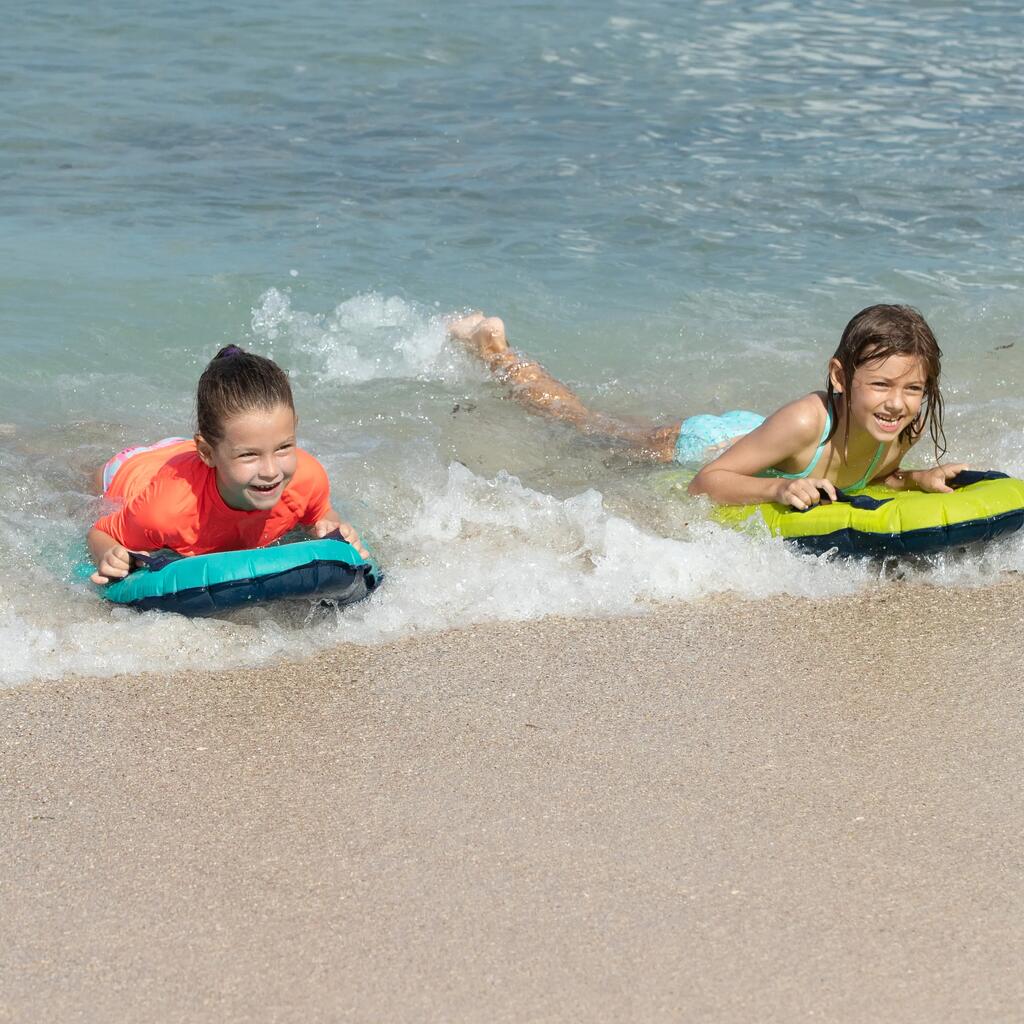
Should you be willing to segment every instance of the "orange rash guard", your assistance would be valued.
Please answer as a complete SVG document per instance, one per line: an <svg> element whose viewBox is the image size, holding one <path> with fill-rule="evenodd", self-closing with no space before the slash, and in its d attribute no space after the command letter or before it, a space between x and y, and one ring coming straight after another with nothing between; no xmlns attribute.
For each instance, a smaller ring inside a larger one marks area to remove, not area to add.
<svg viewBox="0 0 1024 1024"><path fill-rule="evenodd" d="M318 461L306 452L297 448L297 470L275 506L268 511L239 511L226 505L217 487L214 470L200 460L193 440L134 454L117 471L104 496L124 503L118 511L101 518L93 525L130 550L170 549L187 556L268 546L298 525L310 525L324 517L330 505L328 476Z"/></svg>

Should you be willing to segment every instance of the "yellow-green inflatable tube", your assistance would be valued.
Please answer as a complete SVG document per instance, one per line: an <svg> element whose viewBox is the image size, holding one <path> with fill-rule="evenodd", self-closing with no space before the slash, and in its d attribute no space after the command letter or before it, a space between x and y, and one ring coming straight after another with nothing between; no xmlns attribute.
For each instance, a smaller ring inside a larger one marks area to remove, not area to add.
<svg viewBox="0 0 1024 1024"><path fill-rule="evenodd" d="M773 534L815 554L834 550L842 554L876 556L899 555L921 555L992 540L1024 527L1024 482L996 472L965 471L952 480L953 493L926 493L914 490L896 491L875 484L851 494L840 493L840 500L833 503L825 501L805 512L774 503L742 506L719 506L712 514L713 521L738 528L759 517Z"/></svg>

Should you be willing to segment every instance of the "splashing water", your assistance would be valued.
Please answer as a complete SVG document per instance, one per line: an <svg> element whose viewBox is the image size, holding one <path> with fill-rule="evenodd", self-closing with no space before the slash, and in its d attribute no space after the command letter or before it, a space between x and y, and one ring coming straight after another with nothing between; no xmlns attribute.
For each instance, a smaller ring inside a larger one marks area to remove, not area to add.
<svg viewBox="0 0 1024 1024"><path fill-rule="evenodd" d="M1022 206L1015 147L1024 127L1023 40L1011 5L832 3L508 5L352 5L343 23L306 0L238 20L231 8L185 3L174 10L27 4L8 13L7 145L0 159L9 198L0 285L5 320L0 350L0 676L6 682L81 673L254 664L344 641L363 643L488 619L637 613L654 600L692 601L723 592L766 600L843 594L883 585L877 567L806 558L755 533L728 533L708 524L702 503L663 495L657 472L524 413L445 339L442 313L477 305L506 318L512 339L605 413L664 422L739 407L765 412L818 385L846 319L871 301L918 304L941 339L951 458L1023 475ZM210 356L231 341L273 356L293 375L302 443L326 464L337 504L366 537L388 571L388 585L365 604L336 616L277 606L203 623L112 609L72 574L76 548L98 509L84 481L118 448L190 431L195 382ZM950 556L902 569L903 585L980 586L1021 567L1022 543L1014 537L969 558Z"/></svg>

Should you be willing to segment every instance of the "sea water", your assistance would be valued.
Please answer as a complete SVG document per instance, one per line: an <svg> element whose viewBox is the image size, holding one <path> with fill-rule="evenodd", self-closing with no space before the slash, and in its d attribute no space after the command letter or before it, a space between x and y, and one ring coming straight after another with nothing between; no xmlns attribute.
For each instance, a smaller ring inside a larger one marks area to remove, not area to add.
<svg viewBox="0 0 1024 1024"><path fill-rule="evenodd" d="M26 5L6 11L0 175L4 229L0 241L0 680L7 683L66 674L254 664L344 641L370 642L485 620L640 612L653 602L731 593L766 599L837 595L885 585L879 566L805 557L759 535L728 532L708 523L706 505L663 487L663 472L525 413L445 338L443 316L477 307L504 316L512 339L604 413L668 423L696 412L771 408L822 383L827 358L851 314L874 301L910 302L923 310L942 342L950 457L1022 475L1023 277L1024 17L1014 3L706 2L522 2L345 4L111 3ZM202 622L112 608L72 572L83 535L100 508L87 475L119 448L193 430L194 385L207 359L229 341L272 356L291 372L300 414L300 441L328 467L338 508L357 526L389 573L372 600L338 614L281 605ZM948 557L904 570L910 581L984 585L1024 565L1024 543L1014 538L967 558Z"/></svg>

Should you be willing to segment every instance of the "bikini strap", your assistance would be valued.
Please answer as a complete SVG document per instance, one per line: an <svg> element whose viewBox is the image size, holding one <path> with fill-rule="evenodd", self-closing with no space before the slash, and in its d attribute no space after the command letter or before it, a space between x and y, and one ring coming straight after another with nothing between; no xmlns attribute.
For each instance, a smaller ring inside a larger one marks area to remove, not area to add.
<svg viewBox="0 0 1024 1024"><path fill-rule="evenodd" d="M799 473L788 473L772 468L765 469L758 474L758 476L786 479L802 479L808 477L819 461L831 430L832 422L830 412L826 406L826 421L816 450L809 464Z"/></svg>
<svg viewBox="0 0 1024 1024"><path fill-rule="evenodd" d="M856 491L866 486L870 481L874 475L876 469L882 458L884 450L887 446L885 441L879 443L877 450L864 476L856 483L845 487L844 490L849 491Z"/></svg>
<svg viewBox="0 0 1024 1024"><path fill-rule="evenodd" d="M831 414L826 406L826 419L823 431L816 451L811 461L799 476L803 477L810 476L820 459L827 441L832 425Z"/></svg>
<svg viewBox="0 0 1024 1024"><path fill-rule="evenodd" d="M844 487L845 491L856 491L866 486L872 478L886 448L886 442L880 442L873 458L864 476L857 483ZM826 405L826 424L819 447L812 461L802 475L807 477L816 465L824 449L825 442L832 425L830 412Z"/></svg>

